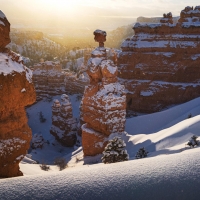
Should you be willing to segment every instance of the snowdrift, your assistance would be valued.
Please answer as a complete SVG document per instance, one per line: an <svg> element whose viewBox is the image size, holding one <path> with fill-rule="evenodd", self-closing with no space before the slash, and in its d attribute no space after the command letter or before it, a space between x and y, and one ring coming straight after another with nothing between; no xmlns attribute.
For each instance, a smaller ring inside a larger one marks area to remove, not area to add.
<svg viewBox="0 0 200 200"><path fill-rule="evenodd" d="M122 163L110 164L99 164L91 166L90 165L72 169L67 169L62 172L52 173L38 176L27 176L18 178L6 179L0 181L0 196L4 199L14 200L23 199L53 199L51 200L60 199L85 199L89 200L98 199L110 199L108 200L121 199L141 200L150 199L182 199L198 199L200 194L199 186L200 184L200 162L199 158L200 148L190 150L180 153L178 157L176 154L143 159L139 160L127 161Z"/></svg>

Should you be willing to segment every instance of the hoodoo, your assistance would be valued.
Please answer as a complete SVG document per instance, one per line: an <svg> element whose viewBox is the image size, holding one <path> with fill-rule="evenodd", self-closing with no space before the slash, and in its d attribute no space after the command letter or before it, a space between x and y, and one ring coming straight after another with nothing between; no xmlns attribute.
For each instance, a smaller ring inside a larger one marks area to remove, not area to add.
<svg viewBox="0 0 200 200"><path fill-rule="evenodd" d="M83 124L82 127L82 144L83 148L84 156L93 156L102 153L103 150L108 141L109 135L113 133L120 133L124 132L126 111L126 97L125 90L124 86L119 83L117 77L118 71L117 66L114 65L113 61L107 59L106 53L106 49L104 47L104 43L106 40L106 32L101 30L96 30L94 33L95 37L95 41L99 42L99 46L91 53L91 57L88 62L86 71L89 76L90 80L90 85L85 87L84 95L81 102L81 120Z"/></svg>
<svg viewBox="0 0 200 200"><path fill-rule="evenodd" d="M22 59L19 55L5 48L10 41L9 35L10 29L10 25L4 14L0 10L0 177L11 177L23 175L19 168L19 163L23 158L29 149L32 133L27 123L27 119L25 110L25 106L33 104L35 102L36 98L35 90L32 81L32 74L31 70L24 66Z"/></svg>

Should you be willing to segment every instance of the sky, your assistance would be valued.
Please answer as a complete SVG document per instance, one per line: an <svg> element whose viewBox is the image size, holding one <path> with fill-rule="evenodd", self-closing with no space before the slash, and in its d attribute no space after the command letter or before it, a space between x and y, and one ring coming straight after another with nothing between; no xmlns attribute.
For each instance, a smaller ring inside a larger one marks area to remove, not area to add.
<svg viewBox="0 0 200 200"><path fill-rule="evenodd" d="M102 26L103 22L106 25L113 22L114 24L121 23L129 24L134 21L137 17L142 16L149 17L162 16L163 13L172 12L173 16L179 16L181 10L188 6L195 6L200 4L197 0L192 0L188 1L184 0L120 0L16 0L0 0L0 9L5 13L11 24L25 24L29 23L34 25L43 26L44 24L49 25L55 26L56 25L63 26L63 25L71 27L73 24L75 28L76 26L84 27L95 26L95 24Z"/></svg>

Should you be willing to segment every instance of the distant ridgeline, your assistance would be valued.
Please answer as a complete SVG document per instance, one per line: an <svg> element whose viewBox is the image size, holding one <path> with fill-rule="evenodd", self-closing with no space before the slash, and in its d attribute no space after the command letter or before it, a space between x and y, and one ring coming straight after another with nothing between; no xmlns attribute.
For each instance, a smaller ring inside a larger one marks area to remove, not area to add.
<svg viewBox="0 0 200 200"><path fill-rule="evenodd" d="M133 28L135 35L125 40L121 45L122 51L119 55L118 63L119 75L122 83L126 86L127 92L127 101L128 109L140 112L153 112L158 111L166 107L171 105L185 102L197 97L200 96L200 6L188 7L181 11L180 17L177 23L174 23L172 13L164 14L159 23L136 23Z"/></svg>

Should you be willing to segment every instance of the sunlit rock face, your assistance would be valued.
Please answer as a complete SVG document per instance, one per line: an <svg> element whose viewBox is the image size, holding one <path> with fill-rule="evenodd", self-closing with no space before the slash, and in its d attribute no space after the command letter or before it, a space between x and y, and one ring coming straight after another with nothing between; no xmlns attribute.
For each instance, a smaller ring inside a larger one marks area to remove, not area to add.
<svg viewBox="0 0 200 200"><path fill-rule="evenodd" d="M65 75L62 71L62 68L59 62L47 61L46 61L34 65L33 78L33 79L37 94L37 99L39 100L50 95L56 95L65 93L65 85L64 81L65 79Z"/></svg>
<svg viewBox="0 0 200 200"><path fill-rule="evenodd" d="M168 106L185 102L200 96L200 66L199 68L200 60L200 7L198 6L194 8L186 7L181 13L179 23L172 24L172 18L171 14L165 14L162 23L152 24L136 23L133 28L136 33L131 38L127 38L121 45L122 51L119 55L118 62L119 75L121 84L124 84L127 90L127 109L147 113L155 112L165 108Z"/></svg>
<svg viewBox="0 0 200 200"><path fill-rule="evenodd" d="M6 45L10 43L10 39L9 35L10 31L10 24L7 19L4 13L0 10L0 52L1 52L5 49Z"/></svg>
<svg viewBox="0 0 200 200"><path fill-rule="evenodd" d="M124 132L126 111L126 97L125 90L124 86L119 83L117 77L118 71L117 66L114 65L113 61L107 59L106 54L106 50L102 44L105 40L106 35L105 31L98 30L94 32L95 37L95 41L99 42L99 46L91 53L91 57L88 62L87 68L87 72L90 79L90 85L85 88L84 95L81 102L81 120L84 125L82 127L82 141L83 151L85 156L93 156L102 153L103 150L108 141L109 135L113 133L120 133Z"/></svg>
<svg viewBox="0 0 200 200"><path fill-rule="evenodd" d="M58 141L64 146L70 147L75 145L76 141L77 125L77 121L74 117L73 119L72 108L72 106L69 98L68 95L64 94L61 97L61 102L59 102L56 98L52 106L52 126L50 130L50 132L56 139Z"/></svg>
<svg viewBox="0 0 200 200"><path fill-rule="evenodd" d="M32 71L24 66L22 59L19 55L9 50L4 49L0 54L0 176L1 178L18 176L23 175L19 168L19 163L23 158L26 154L27 150L29 149L32 133L27 123L27 118L25 110L25 106L30 105L34 103L36 99L36 95L34 87L32 81ZM10 41L9 36L9 28L7 28L5 38L0 37L0 44L4 46ZM1 22L2 16L2 12L0 12L0 28L2 27ZM8 25L9 23L5 17L3 22Z"/></svg>

